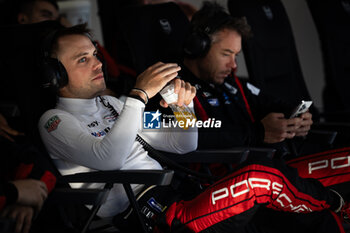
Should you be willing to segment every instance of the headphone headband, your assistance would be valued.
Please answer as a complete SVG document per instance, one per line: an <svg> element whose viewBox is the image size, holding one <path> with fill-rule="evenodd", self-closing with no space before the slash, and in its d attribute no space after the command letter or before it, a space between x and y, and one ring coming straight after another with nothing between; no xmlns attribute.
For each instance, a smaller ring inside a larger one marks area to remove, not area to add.
<svg viewBox="0 0 350 233"><path fill-rule="evenodd" d="M211 36L221 28L221 27L232 19L230 15L225 12L218 12L213 16L208 16L205 22L200 25L192 25L190 34L187 38L184 45L184 50L185 56L192 59L200 57L204 57L208 52L210 48L211 44ZM191 23L193 24L193 20Z"/></svg>

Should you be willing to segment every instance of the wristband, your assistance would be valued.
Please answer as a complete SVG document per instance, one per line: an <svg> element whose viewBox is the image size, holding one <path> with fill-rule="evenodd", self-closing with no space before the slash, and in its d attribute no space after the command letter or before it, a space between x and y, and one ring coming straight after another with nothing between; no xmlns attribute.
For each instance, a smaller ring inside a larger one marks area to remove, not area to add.
<svg viewBox="0 0 350 233"><path fill-rule="evenodd" d="M147 92L142 89L138 88L132 88L131 91L135 91L143 93L143 94L145 97L146 101L142 101L146 103L144 104L147 104L149 100L148 94L146 93Z"/></svg>
<svg viewBox="0 0 350 233"><path fill-rule="evenodd" d="M145 100L141 97L137 95L131 95L127 96L129 97L139 100L144 104L146 104Z"/></svg>

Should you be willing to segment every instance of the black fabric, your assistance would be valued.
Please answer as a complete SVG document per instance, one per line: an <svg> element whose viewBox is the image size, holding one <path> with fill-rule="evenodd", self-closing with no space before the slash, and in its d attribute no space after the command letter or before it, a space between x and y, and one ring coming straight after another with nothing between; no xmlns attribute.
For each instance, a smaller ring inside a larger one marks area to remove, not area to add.
<svg viewBox="0 0 350 233"><path fill-rule="evenodd" d="M59 22L51 21L41 23L25 25L2 26L0 30L3 36L0 37L0 41L3 46L0 56L0 68L3 72L1 76L0 95L1 102L6 101L13 103L19 107L21 119L24 127L23 131L30 137L36 130L37 126L37 122L42 113L48 109L54 107L56 100L55 95L48 92L43 91L41 87L41 74L39 71L42 40L45 36L47 32L60 26Z"/></svg>
<svg viewBox="0 0 350 233"><path fill-rule="evenodd" d="M320 212L316 212L308 214L299 214L276 211L266 208L259 208L259 209L250 222L244 229L241 233L278 233L282 232L285 233L325 233L334 232L334 230L338 228L337 222L335 220L330 211L326 210Z"/></svg>
<svg viewBox="0 0 350 233"><path fill-rule="evenodd" d="M118 16L118 24L122 33L121 35L124 42L120 46L127 46L128 50L128 54L118 54L120 60L123 64L123 60L130 61L131 65L137 72L141 72L151 65L159 61L166 62L179 62L178 59L182 57L183 45L189 25L189 21L177 4L173 3L167 3L163 4L149 5L131 7L125 8Z"/></svg>
<svg viewBox="0 0 350 233"><path fill-rule="evenodd" d="M350 29L350 0L324 0L320 1L316 0L307 0L308 5L316 26L321 44L323 59L326 85L323 94L323 101L325 112L333 112L350 111L350 93L348 89L350 85L349 76L350 78ZM339 119L339 115L329 119L335 121L349 121L348 117Z"/></svg>
<svg viewBox="0 0 350 233"><path fill-rule="evenodd" d="M245 41L243 41L243 50L250 80L266 92L274 96L291 102L296 106L303 100L309 100L311 99L306 86L300 66L296 48L292 30L287 14L280 0L248 0L244 1L236 0L229 0L228 3L229 10L232 16L246 16L248 23L251 27L253 36ZM318 113L316 109L312 106L310 110L316 121Z"/></svg>
<svg viewBox="0 0 350 233"><path fill-rule="evenodd" d="M152 232L156 229L160 229L163 231L169 231L168 227L165 221L165 216L166 210L173 202L180 200L188 200L193 198L201 192L203 191L200 183L192 179L188 176L180 172L176 172L171 184L168 186L157 186L152 188L146 192L148 187L144 187L145 194L141 191L136 198L141 211L141 215L143 218L149 231ZM113 223L122 231L133 233L142 232L141 226L137 223L138 221L136 213L129 205L129 208L120 214L116 215L113 219Z"/></svg>
<svg viewBox="0 0 350 233"><path fill-rule="evenodd" d="M6 204L12 204L17 200L18 196L18 192L15 186L11 183L6 183L9 181L14 180L16 176L23 177L22 170L18 169L20 165L30 168L29 172L25 178L30 178L40 180L44 176L46 172L49 172L55 176L57 176L56 169L51 165L47 159L45 154L31 143L26 140L17 140L17 142L11 142L0 137L1 158L0 156L0 179L1 183L0 192L0 196L6 197ZM44 180L49 186L55 183L55 181L49 180Z"/></svg>
<svg viewBox="0 0 350 233"><path fill-rule="evenodd" d="M128 56L128 51L127 47L126 42L123 38L118 23L118 16L126 7L140 4L140 0L120 0L116 1L104 0L98 0L97 2L98 8L98 12L101 22L102 33L104 41L104 45L107 50L113 58L121 64L131 66L130 60L119 59L125 57L123 56Z"/></svg>
<svg viewBox="0 0 350 233"><path fill-rule="evenodd" d="M12 204L16 202L18 197L18 191L14 184L8 182L0 181L0 197L4 197L6 199L1 200L0 198L0 206Z"/></svg>
<svg viewBox="0 0 350 233"><path fill-rule="evenodd" d="M287 114L295 107L284 101L280 101L260 91L259 95L254 95L251 91L247 89L247 82L242 80L241 81L244 92L256 122L253 123L247 111L247 108L237 85L232 77L227 77L224 84L217 86L207 83L197 78L183 65L179 75L183 80L191 83L197 90L197 98L206 112L209 118L214 118L222 121L221 128L199 128L199 136L198 149L228 148L238 146L270 146L278 148L282 151L285 144L280 144L268 145L263 143L264 137L264 129L260 120L264 118L269 112L281 112ZM217 99L218 106L213 106L210 102ZM226 83L233 87L235 91L227 87ZM197 117L200 118L200 114L196 113Z"/></svg>

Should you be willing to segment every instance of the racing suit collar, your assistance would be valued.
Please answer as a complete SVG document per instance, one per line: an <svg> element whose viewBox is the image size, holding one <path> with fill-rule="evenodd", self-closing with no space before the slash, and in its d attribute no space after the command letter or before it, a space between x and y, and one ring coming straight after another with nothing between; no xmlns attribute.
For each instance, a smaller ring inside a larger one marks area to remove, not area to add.
<svg viewBox="0 0 350 233"><path fill-rule="evenodd" d="M70 98L59 97L58 102L56 108L59 109L63 109L69 112L79 112L83 111L88 114L97 112L98 110L98 99L97 97L90 99Z"/></svg>

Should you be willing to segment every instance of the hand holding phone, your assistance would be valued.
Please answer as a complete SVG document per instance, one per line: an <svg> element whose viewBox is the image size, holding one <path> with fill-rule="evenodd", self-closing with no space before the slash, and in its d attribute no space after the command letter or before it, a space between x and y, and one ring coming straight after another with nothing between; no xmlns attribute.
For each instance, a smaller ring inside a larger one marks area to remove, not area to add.
<svg viewBox="0 0 350 233"><path fill-rule="evenodd" d="M310 101L306 101L302 100L302 101L293 111L289 118L293 118L297 117L302 114L308 111L308 110L312 104L314 102Z"/></svg>

